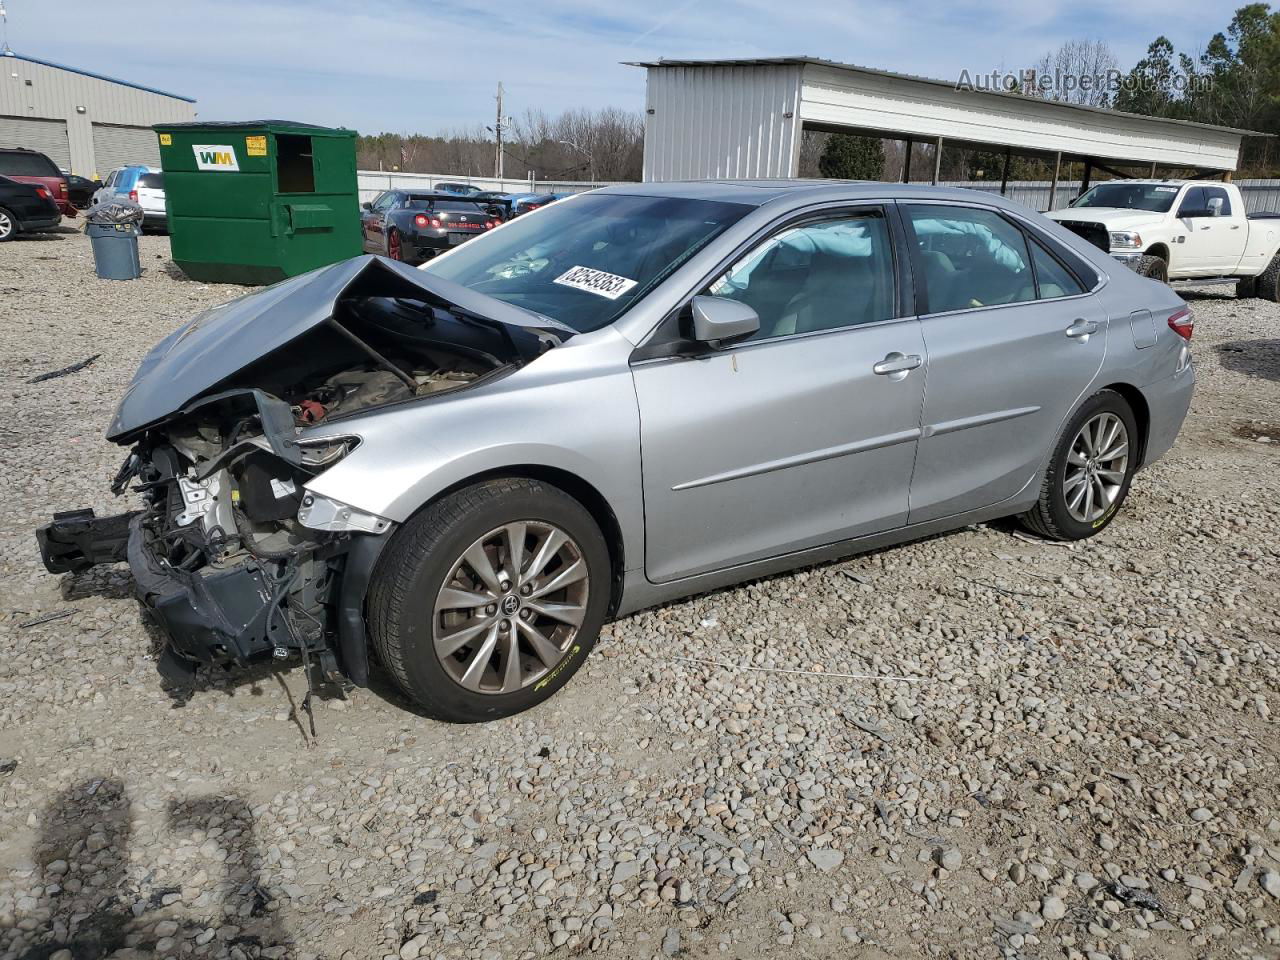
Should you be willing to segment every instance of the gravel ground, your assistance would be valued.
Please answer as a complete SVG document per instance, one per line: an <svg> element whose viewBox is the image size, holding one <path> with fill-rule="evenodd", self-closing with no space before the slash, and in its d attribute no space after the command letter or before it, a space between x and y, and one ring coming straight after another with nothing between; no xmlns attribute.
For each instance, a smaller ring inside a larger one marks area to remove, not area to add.
<svg viewBox="0 0 1280 960"><path fill-rule="evenodd" d="M0 631L0 958L140 957L509 958L591 952L620 957L1280 957L1280 634L1280 308L1209 291L1193 296L1200 388L1177 448L1138 478L1121 516L1102 536L1078 545L1045 544L998 523L669 605L613 624L577 678L549 704L507 721L463 728L426 721L410 711L385 680L318 708L319 741L310 748L292 711L306 685L298 668L222 676L182 703L164 692L123 568L58 579L41 570L31 530L54 509L121 510L105 489L122 453L101 439L110 412L145 348L197 310L241 291L183 281L168 265L166 238L143 238L145 278L132 284L94 280L86 239L70 232L0 246L3 387L13 415L0 425ZM27 379L99 353L88 369L39 384Z"/></svg>

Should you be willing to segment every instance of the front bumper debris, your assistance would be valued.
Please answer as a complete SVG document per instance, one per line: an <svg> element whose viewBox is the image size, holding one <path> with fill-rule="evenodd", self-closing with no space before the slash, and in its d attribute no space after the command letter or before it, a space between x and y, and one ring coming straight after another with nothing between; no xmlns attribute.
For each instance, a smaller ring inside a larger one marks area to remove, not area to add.
<svg viewBox="0 0 1280 960"><path fill-rule="evenodd" d="M101 518L95 516L92 508L54 513L52 522L37 529L36 534L43 562L50 573L80 572L99 564L119 562L125 560L131 520L138 515L139 511Z"/></svg>

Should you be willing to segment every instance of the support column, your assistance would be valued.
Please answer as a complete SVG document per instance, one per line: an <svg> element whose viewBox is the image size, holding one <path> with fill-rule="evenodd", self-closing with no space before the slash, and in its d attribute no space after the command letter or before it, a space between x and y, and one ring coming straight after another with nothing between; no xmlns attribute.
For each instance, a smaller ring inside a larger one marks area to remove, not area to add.
<svg viewBox="0 0 1280 960"><path fill-rule="evenodd" d="M908 138L905 141L905 151L901 182L906 183L910 183L911 165L913 147L914 143L912 139Z"/></svg>
<svg viewBox="0 0 1280 960"><path fill-rule="evenodd" d="M943 144L943 137L937 137L935 146L936 146L932 184L936 186L940 180L941 164Z"/></svg>
<svg viewBox="0 0 1280 960"><path fill-rule="evenodd" d="M1149 175L1151 179L1155 179L1156 173L1157 164L1154 162L1152 162L1150 168L1150 173Z"/></svg>
<svg viewBox="0 0 1280 960"><path fill-rule="evenodd" d="M1048 210L1053 210L1056 206L1056 195L1060 172L1062 155L1060 151L1055 154L1055 162L1048 203Z"/></svg>
<svg viewBox="0 0 1280 960"><path fill-rule="evenodd" d="M1083 177L1080 191L1081 195L1089 189L1092 175L1092 162L1089 160L1084 160L1084 166Z"/></svg>
<svg viewBox="0 0 1280 960"><path fill-rule="evenodd" d="M1011 155L1011 148L1007 147L1005 152L1003 166L1000 194L1002 197L1006 195L1010 171Z"/></svg>

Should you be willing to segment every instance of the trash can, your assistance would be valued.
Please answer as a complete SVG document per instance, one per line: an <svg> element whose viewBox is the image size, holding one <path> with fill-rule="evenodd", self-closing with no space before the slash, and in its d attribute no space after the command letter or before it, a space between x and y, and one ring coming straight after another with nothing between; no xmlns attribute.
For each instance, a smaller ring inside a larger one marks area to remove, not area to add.
<svg viewBox="0 0 1280 960"><path fill-rule="evenodd" d="M250 284L270 284L362 253L355 153L355 131L276 120L155 125L164 176L172 259L190 278L202 281Z"/></svg>
<svg viewBox="0 0 1280 960"><path fill-rule="evenodd" d="M138 243L144 211L139 205L130 202L111 201L95 205L87 211L85 230L91 241L96 273L99 278L118 280L138 279L141 275L141 269Z"/></svg>

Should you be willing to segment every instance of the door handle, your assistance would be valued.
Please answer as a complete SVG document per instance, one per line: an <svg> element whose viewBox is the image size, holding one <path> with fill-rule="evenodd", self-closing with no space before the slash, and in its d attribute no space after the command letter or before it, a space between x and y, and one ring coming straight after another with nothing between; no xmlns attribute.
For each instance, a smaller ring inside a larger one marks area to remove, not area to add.
<svg viewBox="0 0 1280 960"><path fill-rule="evenodd" d="M920 355L905 355L896 351L890 353L881 361L873 365L873 373L882 376L888 376L891 380L899 381L905 378L911 370L918 368L923 362Z"/></svg>
<svg viewBox="0 0 1280 960"><path fill-rule="evenodd" d="M1238 224L1233 224L1230 229L1234 230L1238 230L1240 229L1240 225Z"/></svg>
<svg viewBox="0 0 1280 960"><path fill-rule="evenodd" d="M1088 340L1089 336L1097 331L1098 325L1097 321L1090 320L1078 319L1070 326L1065 331L1065 335L1070 338L1084 342Z"/></svg>

